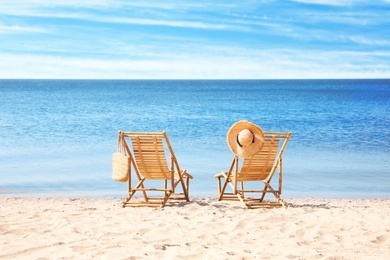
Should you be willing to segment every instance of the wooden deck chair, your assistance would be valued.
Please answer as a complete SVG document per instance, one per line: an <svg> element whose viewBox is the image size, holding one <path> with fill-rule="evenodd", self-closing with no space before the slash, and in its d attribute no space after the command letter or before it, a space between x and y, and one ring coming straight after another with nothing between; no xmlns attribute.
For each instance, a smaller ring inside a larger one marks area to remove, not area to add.
<svg viewBox="0 0 390 260"><path fill-rule="evenodd" d="M128 195L123 203L123 207L130 206L141 206L164 207L168 200L176 201L181 200L189 201L189 180L193 177L185 171L187 170L180 169L178 162L165 132L123 132L125 150L130 159L131 164L128 182ZM134 198L137 192L142 193L141 201ZM166 153L170 155L170 167L167 162ZM131 140L131 146L126 142L127 138ZM132 184L132 180L137 183L133 188ZM157 197L156 194L163 194ZM135 175L136 179L134 179L132 175Z"/></svg>
<svg viewBox="0 0 390 260"><path fill-rule="evenodd" d="M239 171L239 156L235 156L228 172L222 172L214 176L218 179L219 200L238 200L245 204L248 208L271 207L280 206L286 206L286 203L282 200L280 196L282 192L282 155L289 140L292 134L291 132L286 133L278 132L264 132L264 142L260 151L251 157L244 160ZM279 176L278 185L278 189L274 189L271 185L271 181L276 172ZM272 193L276 200L266 201L265 197L267 193ZM243 185L250 182L259 182L257 183L251 183L251 187L255 185L255 189L245 189ZM225 192L228 185L232 188L232 193ZM249 196L247 194L255 194L260 194L257 198ZM225 181L222 183L223 178Z"/></svg>

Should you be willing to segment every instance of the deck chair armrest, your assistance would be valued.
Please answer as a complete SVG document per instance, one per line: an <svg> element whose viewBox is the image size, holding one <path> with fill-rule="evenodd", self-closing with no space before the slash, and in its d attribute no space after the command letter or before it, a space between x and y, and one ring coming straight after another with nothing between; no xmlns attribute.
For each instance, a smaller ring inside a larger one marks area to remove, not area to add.
<svg viewBox="0 0 390 260"><path fill-rule="evenodd" d="M191 174L187 173L188 172L184 169L185 170L181 170L180 173L180 174L177 172L179 171L174 171L175 178L176 176L178 179L179 175L182 177L182 178L186 178L193 179L193 176Z"/></svg>
<svg viewBox="0 0 390 260"><path fill-rule="evenodd" d="M193 179L193 176L191 174L187 173L186 169L185 169L183 170L182 171L182 177L185 178Z"/></svg>
<svg viewBox="0 0 390 260"><path fill-rule="evenodd" d="M227 172L223 172L223 171L219 173L214 176L214 178L226 178L227 176Z"/></svg>

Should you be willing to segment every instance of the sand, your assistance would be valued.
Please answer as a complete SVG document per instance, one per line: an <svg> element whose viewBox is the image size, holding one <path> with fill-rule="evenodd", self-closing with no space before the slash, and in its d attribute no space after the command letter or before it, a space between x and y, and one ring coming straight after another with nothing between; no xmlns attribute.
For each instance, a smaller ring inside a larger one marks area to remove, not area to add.
<svg viewBox="0 0 390 260"><path fill-rule="evenodd" d="M169 205L162 209L148 208L121 208L119 198L107 199L32 198L0 198L0 259L234 259L390 259L390 199L285 199L288 203L288 208L260 209L246 209L238 202L226 201L220 202L213 198L192 198L191 202L178 205Z"/></svg>

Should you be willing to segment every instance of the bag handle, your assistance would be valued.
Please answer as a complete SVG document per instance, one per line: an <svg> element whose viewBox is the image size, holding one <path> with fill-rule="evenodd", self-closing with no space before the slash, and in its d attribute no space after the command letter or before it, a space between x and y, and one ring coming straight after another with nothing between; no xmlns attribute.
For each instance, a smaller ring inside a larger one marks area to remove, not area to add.
<svg viewBox="0 0 390 260"><path fill-rule="evenodd" d="M118 136L117 151L118 153L122 153L125 154L124 143L124 135L123 131L118 131Z"/></svg>

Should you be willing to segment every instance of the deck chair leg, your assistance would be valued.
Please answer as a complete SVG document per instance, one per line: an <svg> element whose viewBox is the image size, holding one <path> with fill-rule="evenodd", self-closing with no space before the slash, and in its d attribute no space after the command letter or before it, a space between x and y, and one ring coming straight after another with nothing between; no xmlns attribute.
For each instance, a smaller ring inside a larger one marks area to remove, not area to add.
<svg viewBox="0 0 390 260"><path fill-rule="evenodd" d="M188 198L189 201L189 186L190 182L189 184L189 179L187 176L186 181L186 190Z"/></svg>
<svg viewBox="0 0 390 260"><path fill-rule="evenodd" d="M143 181L144 183L144 179L141 179L139 183L138 183L134 189L132 189L128 196L125 200L122 205L122 207L125 207L126 205L130 200L136 192L137 190L135 189L137 189L141 186L143 188L144 188ZM143 189L142 191L144 194L144 198L147 203L148 200L148 196L147 198L146 193Z"/></svg>
<svg viewBox="0 0 390 260"><path fill-rule="evenodd" d="M174 194L177 186L180 183L182 187L184 198L188 203L189 201L188 190L185 185L185 183L183 179L184 178L179 178L179 180L178 180L172 184L173 186L172 190L166 192L170 192Z"/></svg>
<svg viewBox="0 0 390 260"><path fill-rule="evenodd" d="M122 206L124 208L128 202L132 197L134 195L135 191L133 191L135 190L131 191L125 200L123 201Z"/></svg>
<svg viewBox="0 0 390 260"><path fill-rule="evenodd" d="M147 202L148 200L149 199L145 190L142 190L143 196L145 201ZM140 186L144 189L145 188L143 183L144 179L143 178L141 185ZM138 188L139 188L139 186L135 187Z"/></svg>
<svg viewBox="0 0 390 260"><path fill-rule="evenodd" d="M216 178L219 180L217 180L218 188L218 194L222 193L221 192L221 177Z"/></svg>
<svg viewBox="0 0 390 260"><path fill-rule="evenodd" d="M144 191L145 188L143 182L145 181L144 177L143 179L141 179L140 178L139 183L135 188L136 189L140 187L143 189L142 191L143 195L145 201L147 202L149 199L145 190Z"/></svg>
<svg viewBox="0 0 390 260"><path fill-rule="evenodd" d="M263 190L261 198L258 200L261 202L263 202L264 199L268 188L268 186L269 185L265 184Z"/></svg>
<svg viewBox="0 0 390 260"><path fill-rule="evenodd" d="M244 184L245 183L241 182L240 183L241 188L242 196L245 197L244 188Z"/></svg>
<svg viewBox="0 0 390 260"><path fill-rule="evenodd" d="M168 196L167 195L167 180L164 180L164 189L165 189L164 193L164 197Z"/></svg>
<svg viewBox="0 0 390 260"><path fill-rule="evenodd" d="M286 205L286 203L280 198L280 194L274 190L270 184L269 183L265 183L266 187L264 190L265 192L267 188L268 189L272 192L276 199L278 203L285 207Z"/></svg>
<svg viewBox="0 0 390 260"><path fill-rule="evenodd" d="M225 181L221 190L219 198L219 201L223 199L223 196L225 192L227 185L230 181L229 178L230 180L230 173L228 173L225 179Z"/></svg>
<svg viewBox="0 0 390 260"><path fill-rule="evenodd" d="M236 195L239 201L240 201L247 206L248 206L246 202L245 201L245 197L243 191L238 191Z"/></svg>
<svg viewBox="0 0 390 260"><path fill-rule="evenodd" d="M218 181L219 189L219 201L223 200L223 196L225 192L227 185L227 184L231 182L230 177L234 168L235 165L236 167L236 171L237 173L238 158L239 157L235 156L232 161L231 165L227 174L222 172L221 174L223 174L225 178L225 181L221 190L221 177L223 176L218 176L219 182ZM231 185L233 190L234 195L236 191L236 187L233 185Z"/></svg>
<svg viewBox="0 0 390 260"><path fill-rule="evenodd" d="M184 195L187 202L189 202L189 200L188 191L186 187L183 178L182 180L182 176L180 179L180 183L181 183Z"/></svg>

